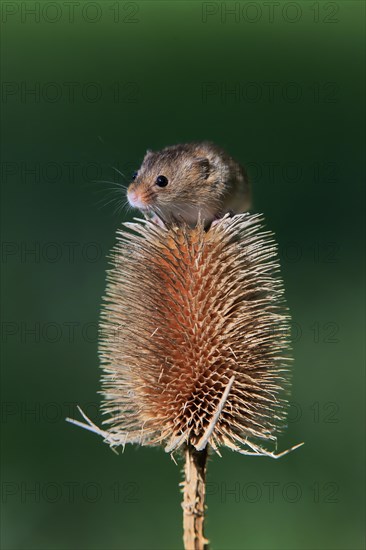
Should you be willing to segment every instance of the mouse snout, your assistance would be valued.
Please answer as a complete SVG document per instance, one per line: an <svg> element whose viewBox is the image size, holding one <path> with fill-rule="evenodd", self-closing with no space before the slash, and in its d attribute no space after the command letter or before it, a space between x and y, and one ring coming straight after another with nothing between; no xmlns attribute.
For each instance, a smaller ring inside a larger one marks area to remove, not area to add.
<svg viewBox="0 0 366 550"><path fill-rule="evenodd" d="M131 189L128 189L127 194L127 198L131 206L136 206L136 204L138 201L138 193L135 191Z"/></svg>
<svg viewBox="0 0 366 550"><path fill-rule="evenodd" d="M128 189L127 192L127 198L130 205L135 208L142 209L146 208L146 206L145 202L142 198L140 193L133 189Z"/></svg>
<svg viewBox="0 0 366 550"><path fill-rule="evenodd" d="M137 193L135 191L128 189L127 191L127 195L128 201L129 201L132 206L133 204L137 199Z"/></svg>

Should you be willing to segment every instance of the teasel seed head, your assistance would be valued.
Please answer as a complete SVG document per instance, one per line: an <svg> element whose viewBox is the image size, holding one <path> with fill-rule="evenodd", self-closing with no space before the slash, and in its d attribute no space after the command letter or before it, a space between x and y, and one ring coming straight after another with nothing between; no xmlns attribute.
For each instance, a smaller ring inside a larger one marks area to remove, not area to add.
<svg viewBox="0 0 366 550"><path fill-rule="evenodd" d="M164 445L166 452L173 452L188 443L200 451L208 445L218 452L222 445L245 454L279 456L274 453L278 434L285 425L287 396L289 385L289 317L285 305L276 249L271 233L262 229L262 215L243 214L221 219L207 230L200 223L193 229L186 226L163 228L147 220L123 224L128 227L118 232L109 272L100 330L100 355L103 372L102 380L103 412L109 416L104 422L106 429L98 431L112 447L133 443L144 445Z"/></svg>

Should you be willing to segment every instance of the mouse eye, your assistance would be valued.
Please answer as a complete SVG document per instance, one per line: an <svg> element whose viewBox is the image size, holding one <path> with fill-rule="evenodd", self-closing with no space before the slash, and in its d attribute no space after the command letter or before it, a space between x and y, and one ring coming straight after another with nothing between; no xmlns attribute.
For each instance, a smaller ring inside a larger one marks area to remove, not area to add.
<svg viewBox="0 0 366 550"><path fill-rule="evenodd" d="M132 176L132 180L135 180L137 176L138 172L136 171L135 171Z"/></svg>
<svg viewBox="0 0 366 550"><path fill-rule="evenodd" d="M163 175L159 175L157 178L155 183L160 187L164 187L167 186L168 182L168 179Z"/></svg>

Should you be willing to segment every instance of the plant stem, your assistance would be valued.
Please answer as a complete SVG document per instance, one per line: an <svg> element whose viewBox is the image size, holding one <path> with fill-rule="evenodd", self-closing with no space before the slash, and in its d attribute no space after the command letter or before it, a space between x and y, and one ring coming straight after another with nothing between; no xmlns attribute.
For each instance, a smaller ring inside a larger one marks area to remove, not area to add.
<svg viewBox="0 0 366 550"><path fill-rule="evenodd" d="M188 444L185 450L185 474L183 504L182 502L183 512L183 537L185 550L208 550L208 541L204 536L205 495L205 483L207 455L207 447L201 451L197 451L192 445Z"/></svg>

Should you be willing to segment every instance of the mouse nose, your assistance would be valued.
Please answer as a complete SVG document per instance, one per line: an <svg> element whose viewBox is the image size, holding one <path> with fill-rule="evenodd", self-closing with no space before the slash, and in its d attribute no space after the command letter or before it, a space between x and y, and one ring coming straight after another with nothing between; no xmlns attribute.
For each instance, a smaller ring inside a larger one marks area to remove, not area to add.
<svg viewBox="0 0 366 550"><path fill-rule="evenodd" d="M132 190L128 190L127 193L127 197L130 203L132 200L132 202L136 201L137 197L137 196L136 192Z"/></svg>
<svg viewBox="0 0 366 550"><path fill-rule="evenodd" d="M140 209L145 207L144 201L142 199L141 194L133 190L128 190L127 193L127 198L130 205L135 208L139 208Z"/></svg>
<svg viewBox="0 0 366 550"><path fill-rule="evenodd" d="M127 198L131 206L135 206L136 203L138 199L137 193L136 192L132 190L128 190L127 194Z"/></svg>

